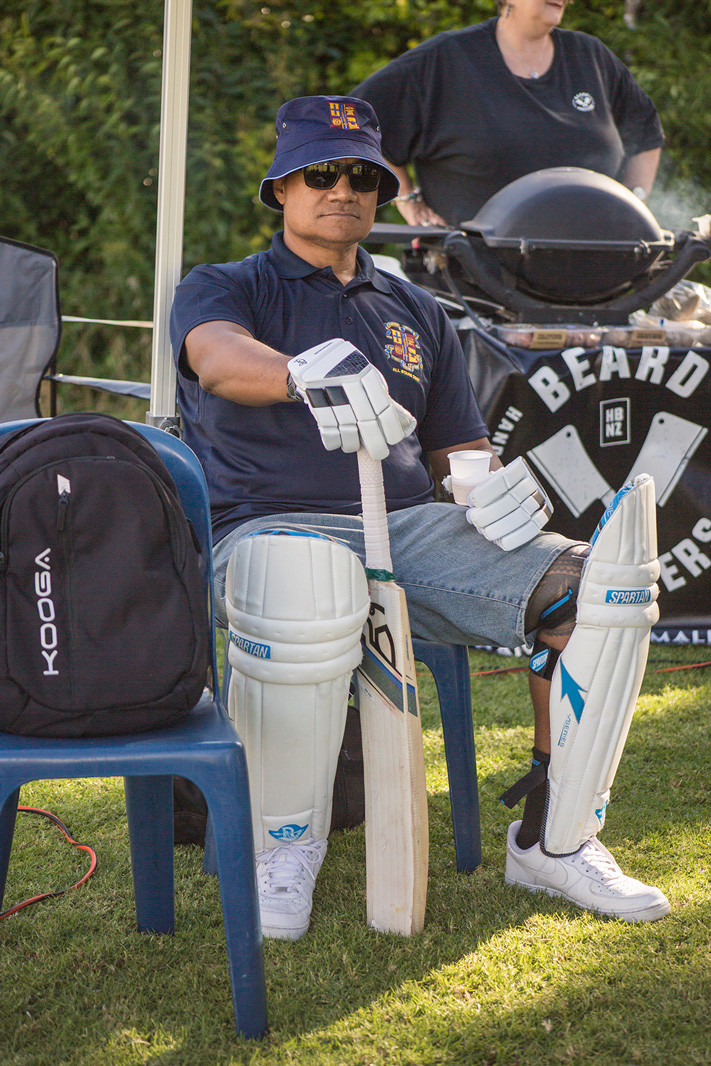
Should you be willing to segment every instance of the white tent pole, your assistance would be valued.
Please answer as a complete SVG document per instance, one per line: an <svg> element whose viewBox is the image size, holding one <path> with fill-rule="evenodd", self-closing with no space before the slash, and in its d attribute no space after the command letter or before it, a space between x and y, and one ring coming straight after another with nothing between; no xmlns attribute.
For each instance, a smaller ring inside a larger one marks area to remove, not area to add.
<svg viewBox="0 0 711 1066"><path fill-rule="evenodd" d="M192 17L192 0L165 0L164 21L158 198L151 382L151 400L146 422L159 425L165 418L173 418L176 413L176 374L171 352L169 333L169 319L175 288L179 281L182 269L183 235Z"/></svg>

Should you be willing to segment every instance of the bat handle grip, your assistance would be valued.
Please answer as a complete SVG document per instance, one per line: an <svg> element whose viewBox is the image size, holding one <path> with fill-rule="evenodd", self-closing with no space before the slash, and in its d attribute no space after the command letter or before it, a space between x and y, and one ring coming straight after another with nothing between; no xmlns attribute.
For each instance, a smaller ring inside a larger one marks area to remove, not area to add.
<svg viewBox="0 0 711 1066"><path fill-rule="evenodd" d="M370 569L392 572L392 565L381 462L372 458L365 448L361 447L357 452L363 514L363 519L366 559L366 566Z"/></svg>

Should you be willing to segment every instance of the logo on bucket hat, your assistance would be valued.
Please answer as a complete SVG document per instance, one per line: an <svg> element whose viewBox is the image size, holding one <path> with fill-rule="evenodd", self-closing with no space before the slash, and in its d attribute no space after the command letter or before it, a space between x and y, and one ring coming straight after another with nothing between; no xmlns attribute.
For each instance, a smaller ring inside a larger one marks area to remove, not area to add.
<svg viewBox="0 0 711 1066"><path fill-rule="evenodd" d="M378 206L387 203L398 194L399 180L382 157L380 128L376 114L369 103L356 97L322 96L298 97L282 105L277 113L276 122L277 142L273 161L260 186L259 195L261 202L274 210L281 211L281 206L273 193L272 182L311 164L349 158L366 160L377 165L382 171L377 200Z"/></svg>
<svg viewBox="0 0 711 1066"><path fill-rule="evenodd" d="M355 106L351 104L329 101L329 109L331 117L331 126L346 129L359 129Z"/></svg>

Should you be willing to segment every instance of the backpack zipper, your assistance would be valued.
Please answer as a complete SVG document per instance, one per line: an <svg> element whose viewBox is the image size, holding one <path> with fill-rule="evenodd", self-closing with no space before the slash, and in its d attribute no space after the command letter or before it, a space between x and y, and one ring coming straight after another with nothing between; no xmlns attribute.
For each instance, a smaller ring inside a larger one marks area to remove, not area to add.
<svg viewBox="0 0 711 1066"><path fill-rule="evenodd" d="M69 493L65 491L60 494L58 502L57 519L57 531L61 532L64 531L67 512L70 501Z"/></svg>
<svg viewBox="0 0 711 1066"><path fill-rule="evenodd" d="M70 499L71 491L71 484L67 478L58 473L57 478L58 497L57 520L57 531L60 532L64 531Z"/></svg>
<svg viewBox="0 0 711 1066"><path fill-rule="evenodd" d="M8 531L10 510L14 497L31 478L37 475L39 469L44 468L38 468L28 472L11 488L1 506L0 537L0 568L5 568L8 563ZM64 531L67 518L68 508L71 501L71 485L68 479L59 473L57 479L58 496L56 530L60 532ZM43 469L49 469L53 466L66 462L66 460L59 460Z"/></svg>

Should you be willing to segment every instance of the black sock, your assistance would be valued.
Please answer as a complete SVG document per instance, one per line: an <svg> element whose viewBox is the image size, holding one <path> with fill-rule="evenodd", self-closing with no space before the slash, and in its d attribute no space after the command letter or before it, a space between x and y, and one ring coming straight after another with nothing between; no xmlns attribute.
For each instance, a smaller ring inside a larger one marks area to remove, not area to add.
<svg viewBox="0 0 711 1066"><path fill-rule="evenodd" d="M539 841L545 806L547 790L547 781L544 780L530 791L526 797L522 821L516 837L516 844L523 849L528 849ZM542 752L533 747L533 766L542 765L547 769L550 761L550 755Z"/></svg>

